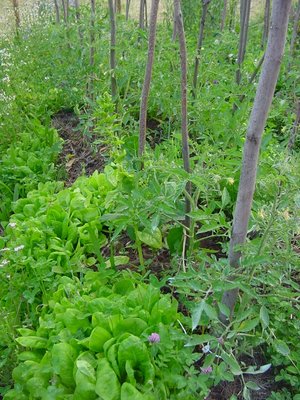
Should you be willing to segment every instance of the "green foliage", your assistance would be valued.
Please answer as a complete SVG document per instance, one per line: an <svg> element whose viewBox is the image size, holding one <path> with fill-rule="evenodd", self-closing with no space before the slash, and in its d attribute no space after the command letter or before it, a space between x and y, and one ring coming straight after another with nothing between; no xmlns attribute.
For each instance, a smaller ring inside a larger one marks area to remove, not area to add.
<svg viewBox="0 0 300 400"><path fill-rule="evenodd" d="M28 131L18 134L18 141L11 145L2 156L1 165L1 179L0 184L1 190L0 199L1 203L0 210L0 221L7 221L11 212L11 202L27 196L28 192L36 188L39 182L44 182L54 179L56 174L54 165L61 147L62 141L55 130L51 128L43 126L38 120L33 120L29 122Z"/></svg>
<svg viewBox="0 0 300 400"><path fill-rule="evenodd" d="M263 373L272 365L276 376L275 380L288 382L291 393L297 394L299 390L299 345L297 341L299 306L297 299L300 285L288 271L283 272L281 263L276 264L271 257L258 257L256 248L256 255L248 256L238 273L234 285L229 278L230 271L225 263L213 262L208 270L205 266L205 262L200 262L200 266L194 270L190 268L188 273L178 275L170 280L171 285L175 286L177 291L182 294L180 298L191 313L191 327L194 331L200 327L205 334L201 337L191 338L189 345L209 344L209 354L214 353L222 357L233 375L245 375ZM240 302L235 311L234 316L225 331L221 325L218 316L220 312L229 317L228 310L222 305L221 300L224 288L229 289L237 286L242 293ZM268 367L262 366L258 369L254 366L247 366L243 361L243 369L236 360L243 360L243 354L253 354L257 351L261 353L261 348L265 348L265 354L268 360ZM221 343L225 352L216 353L215 346L216 340L208 332L220 332L222 339ZM277 250L273 235L272 251L276 260ZM250 265L254 274L249 278L246 272ZM269 240L264 244L270 246ZM218 362L218 358L214 358L214 362ZM190 300L186 300L188 294ZM289 335L285 335L288 329Z"/></svg>
<svg viewBox="0 0 300 400"><path fill-rule="evenodd" d="M57 291L49 298L49 303L45 304L36 331L27 329L20 330L21 336L15 340L26 350L19 353L20 364L13 371L15 387L5 395L4 399L19 398L49 398L54 395L56 399L96 399L97 395L106 400L129 399L170 399L187 390L187 382L177 378L189 370L189 366L195 357L190 350L183 348L185 336L181 331L177 321L184 318L177 313L177 302L168 295L162 296L157 288L140 282L140 277L129 273L115 275L111 271L93 272L89 271L82 282L64 277L59 279ZM160 342L151 344L147 336L156 331L160 336Z"/></svg>
<svg viewBox="0 0 300 400"><path fill-rule="evenodd" d="M19 199L14 206L14 215L7 227L6 234L1 247L6 247L5 257L9 271L14 263L18 262L18 268L14 268L14 274L6 278L7 268L2 269L1 273L4 280L4 285L12 285L10 280L12 279L15 291L3 295L2 300L10 298L12 302L18 290L31 305L35 303L35 296L41 292L46 294L47 283L53 274L68 274L80 271L87 265L98 262L103 263L99 248L104 246L107 241L106 237L102 232L102 226L99 220L102 209L104 213L103 203L106 195L113 187L104 174L95 173L89 179L83 178L76 183L72 188L64 189L62 183L52 183L40 184L38 189L29 193L26 199ZM2 287L2 294L6 292L5 286Z"/></svg>
<svg viewBox="0 0 300 400"><path fill-rule="evenodd" d="M162 173L155 170L151 164L143 170L139 172L133 171L129 174L122 169L117 172L124 177L123 184L119 186L107 196L105 205L108 212L102 216L101 220L108 224L114 232L111 238L113 242L121 232L127 229L129 233L131 229L137 248L141 250L141 242L153 248L160 249L163 247L162 234L159 226L168 222L182 218L182 207L179 202L179 198L184 188L184 182L179 183L172 171L168 170ZM143 266L143 261L140 256L140 262Z"/></svg>
<svg viewBox="0 0 300 400"><path fill-rule="evenodd" d="M249 228L249 241L243 249L241 268L237 272L237 284L231 283L232 272L224 259L238 186L245 130L255 90L247 81L262 54L260 47L260 21L252 21L240 87L234 83L238 39L236 30L219 32L221 1L211 1L209 9L200 63L198 96L194 102L189 96L189 126L192 172L189 176L182 169L180 126L180 84L178 44L171 41L171 13L158 27L154 69L148 108L148 144L142 171L137 157L137 139L140 96L147 50L147 32L141 37L134 20L127 21L118 16L117 65L116 72L119 100L117 111L109 93L110 75L107 56L109 47L108 22L105 8L97 4L95 66L89 66L89 7L81 7L81 21L75 23L75 14L71 10L68 26L42 23L21 32L20 40L0 42L0 123L1 135L0 222L5 231L0 238L0 354L0 395L13 386L4 399L135 399L139 400L174 399L189 400L205 398L212 387L223 381L242 380L245 400L257 389L255 376L269 371L280 384L280 391L271 395L270 399L297 400L300 389L299 330L299 157L296 152L287 157L285 149L294 119L294 99L298 96L296 60L289 60L292 68L287 76L285 58L262 144L256 191ZM69 189L56 180L55 165L62 141L51 127L51 117L59 110L74 110L80 119L80 129L92 140L95 151L106 149L106 167L103 173L96 172L88 178L80 177ZM198 33L201 2L182 1L187 31L188 67L191 78ZM218 313L230 316L221 301L223 292L238 285L240 298L229 327L221 326ZM184 261L184 192L188 179L193 186L189 248ZM146 247L154 256L162 250L171 254L171 260L158 271L161 281L151 272L151 259L143 260ZM116 272L119 268L132 267L132 247L137 250L143 276ZM174 293L186 315L177 313L177 302L168 295L161 295L158 288ZM161 342L149 344L148 335L159 332ZM261 354L260 362L249 361L253 351ZM78 37L78 27L83 35L83 43ZM234 103L239 109L232 113Z"/></svg>

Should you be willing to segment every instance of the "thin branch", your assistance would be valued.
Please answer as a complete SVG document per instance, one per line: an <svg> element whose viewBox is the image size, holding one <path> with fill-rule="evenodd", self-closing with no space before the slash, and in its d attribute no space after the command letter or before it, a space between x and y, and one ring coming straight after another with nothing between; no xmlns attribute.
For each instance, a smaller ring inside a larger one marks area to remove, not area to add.
<svg viewBox="0 0 300 400"><path fill-rule="evenodd" d="M210 0L202 0L202 13L200 21L199 33L197 45L197 49L196 53L194 70L193 81L193 87L192 94L193 92L193 97L196 98L197 86L198 74L200 58L200 53L201 51L204 34L204 30L206 18L207 13Z"/></svg>
<svg viewBox="0 0 300 400"><path fill-rule="evenodd" d="M59 24L60 22L60 15L59 6L57 0L54 0L55 11L56 17L56 23Z"/></svg>
<svg viewBox="0 0 300 400"><path fill-rule="evenodd" d="M15 19L16 31L17 35L19 34L20 26L21 22L20 21L19 1L17 0L12 0L13 7Z"/></svg>
<svg viewBox="0 0 300 400"><path fill-rule="evenodd" d="M117 84L115 75L116 63L116 49L115 51L116 45L116 24L115 13L113 4L113 0L108 0L110 19L111 43L110 41L110 59L111 81L111 93L113 101L117 103Z"/></svg>
<svg viewBox="0 0 300 400"><path fill-rule="evenodd" d="M184 165L184 168L187 173L190 173L189 139L188 130L187 102L187 56L186 43L181 7L180 0L174 0L174 6L177 29L179 41L180 49L181 71L181 114L182 122L181 120L182 143L182 153ZM191 205L190 198L192 189L190 180L188 181L186 186L186 190L189 195L185 197L185 226L190 234L190 227L191 223L189 214L191 210Z"/></svg>
<svg viewBox="0 0 300 400"><path fill-rule="evenodd" d="M300 118L300 100L298 99L296 116L292 129L289 140L288 147L288 151L291 152L295 144L298 130L299 130Z"/></svg>
<svg viewBox="0 0 300 400"><path fill-rule="evenodd" d="M148 98L149 94L151 81L154 56L156 37L156 31L158 8L159 4L159 0L153 0L152 2L150 18L149 36L148 53L147 62L143 87L142 91L140 111L139 122L140 125L139 130L139 147L138 152L140 158L143 155L145 147L146 135L147 113Z"/></svg>

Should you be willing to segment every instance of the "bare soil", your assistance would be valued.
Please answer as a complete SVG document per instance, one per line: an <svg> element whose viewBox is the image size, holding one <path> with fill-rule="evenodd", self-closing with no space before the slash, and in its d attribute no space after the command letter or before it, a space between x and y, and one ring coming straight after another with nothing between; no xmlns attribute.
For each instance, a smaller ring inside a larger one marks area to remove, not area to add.
<svg viewBox="0 0 300 400"><path fill-rule="evenodd" d="M79 176L84 175L90 176L95 170L102 171L105 163L104 154L106 147L98 147L96 151L92 146L93 138L89 139L87 136L83 135L79 128L79 118L71 111L61 111L53 116L52 123L53 127L56 128L60 135L64 140L63 148L58 161L59 168L63 169L64 178L66 186L70 186Z"/></svg>
<svg viewBox="0 0 300 400"><path fill-rule="evenodd" d="M265 400L274 392L278 389L278 385L275 381L274 373L272 369L260 375L244 375L245 382L252 381L261 388L257 391L251 390L251 400ZM243 400L243 384L242 380L237 376L233 382L222 382L213 388L206 400L229 400L233 395L237 396L237 400ZM256 365L255 357L250 365ZM258 368L266 362L256 364ZM258 358L261 359L261 356L258 355Z"/></svg>

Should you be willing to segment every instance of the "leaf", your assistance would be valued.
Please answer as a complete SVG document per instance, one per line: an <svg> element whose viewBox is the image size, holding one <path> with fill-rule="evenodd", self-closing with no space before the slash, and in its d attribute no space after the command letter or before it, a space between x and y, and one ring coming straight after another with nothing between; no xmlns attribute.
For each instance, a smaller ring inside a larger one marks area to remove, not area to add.
<svg viewBox="0 0 300 400"><path fill-rule="evenodd" d="M105 213L107 214L103 214L100 218L100 221L106 222L106 221L110 222L111 221L117 220L123 217L125 215L121 213Z"/></svg>
<svg viewBox="0 0 300 400"><path fill-rule="evenodd" d="M72 334L74 334L80 329L88 328L89 326L89 321L85 314L83 314L80 310L73 308L69 308L65 310L65 311L60 317L61 319L64 323L66 327L70 330Z"/></svg>
<svg viewBox="0 0 300 400"><path fill-rule="evenodd" d="M47 347L48 342L47 339L35 336L25 336L27 337L22 337L16 338L16 342L25 347L27 347L35 349L46 349Z"/></svg>
<svg viewBox="0 0 300 400"><path fill-rule="evenodd" d="M158 227L160 220L160 216L161 215L157 214L152 218L151 225L151 231L155 231Z"/></svg>
<svg viewBox="0 0 300 400"><path fill-rule="evenodd" d="M245 309L247 310L240 310L242 311L238 310L238 312L236 314L236 322L241 322L246 320L246 318L248 318L253 312L254 311L250 308ZM237 286L235 283L235 287Z"/></svg>
<svg viewBox="0 0 300 400"><path fill-rule="evenodd" d="M236 360L233 356L226 354L228 353L223 352L222 354L222 358L224 361L229 367L231 371L234 375L241 375L242 373L240 366Z"/></svg>
<svg viewBox="0 0 300 400"><path fill-rule="evenodd" d="M182 247L183 233L183 228L181 227L171 228L167 236L167 243L171 254L178 252L179 252Z"/></svg>
<svg viewBox="0 0 300 400"><path fill-rule="evenodd" d="M130 293L129 294L126 301L126 305L130 307L134 308L138 306L143 308L146 311L150 312L152 309L155 303L160 299L160 295L159 290L150 286L149 285L147 289L140 285L137 288Z"/></svg>
<svg viewBox="0 0 300 400"><path fill-rule="evenodd" d="M84 208L81 212L83 219L83 221L87 223L98 219L96 218L99 218L99 211L97 207L91 207L91 206L88 208Z"/></svg>
<svg viewBox="0 0 300 400"><path fill-rule="evenodd" d="M288 356L290 354L290 350L288 346L284 341L280 340L275 340L274 342L274 346L277 352L278 352L284 356Z"/></svg>
<svg viewBox="0 0 300 400"><path fill-rule="evenodd" d="M294 366L288 366L286 369L289 373L297 375L298 373L297 367L296 369Z"/></svg>
<svg viewBox="0 0 300 400"><path fill-rule="evenodd" d="M93 367L87 360L83 359L77 359L76 364L78 371L77 369L77 373L79 372L86 377L88 381L93 382L95 382L95 370Z"/></svg>
<svg viewBox="0 0 300 400"><path fill-rule="evenodd" d="M128 359L134 361L134 365L137 365L141 363L150 361L149 354L146 346L141 339L133 335L130 335L121 342L119 346L118 353L118 359L120 368L125 368L125 364Z"/></svg>
<svg viewBox="0 0 300 400"><path fill-rule="evenodd" d="M204 303L204 310L208 317L212 320L218 320L218 314L216 310L209 304L205 302Z"/></svg>
<svg viewBox="0 0 300 400"><path fill-rule="evenodd" d="M294 201L297 208L300 208L300 194L296 194L294 198Z"/></svg>
<svg viewBox="0 0 300 400"><path fill-rule="evenodd" d="M258 374L262 374L268 370L271 366L271 364L268 364L261 366L258 370L254 368L257 368L253 366L248 367L248 369L243 373L248 374L254 375Z"/></svg>
<svg viewBox="0 0 300 400"><path fill-rule="evenodd" d="M148 327L147 323L143 320L139 318L130 317L121 321L117 326L114 333L116 335L120 335L126 332L132 333L136 336L140 336L147 328Z"/></svg>
<svg viewBox="0 0 300 400"><path fill-rule="evenodd" d="M103 358L98 361L96 380L97 378L95 391L98 396L103 400L118 400L120 397L121 386L119 382L118 378L107 359Z"/></svg>
<svg viewBox="0 0 300 400"><path fill-rule="evenodd" d="M129 293L134 290L135 287L134 284L131 279L120 279L114 284L113 289L114 292L123 295L125 295Z"/></svg>
<svg viewBox="0 0 300 400"><path fill-rule="evenodd" d="M166 325L168 325L172 323L176 320L177 316L177 309L178 305L176 300L171 302L169 298L165 296L161 298L153 305L153 307L151 312L151 316L149 322L151 324L157 324L161 322Z"/></svg>
<svg viewBox="0 0 300 400"><path fill-rule="evenodd" d="M122 386L121 391L121 396L120 400L144 400L144 398L142 394L133 386L129 383L125 382Z"/></svg>
<svg viewBox="0 0 300 400"><path fill-rule="evenodd" d="M245 384L247 388L252 390L257 391L261 389L260 386L258 386L255 382L251 381L247 381Z"/></svg>
<svg viewBox="0 0 300 400"><path fill-rule="evenodd" d="M262 306L260 310L260 318L262 325L263 328L265 328L269 326L269 314L267 308L264 306Z"/></svg>
<svg viewBox="0 0 300 400"><path fill-rule="evenodd" d="M62 383L68 387L72 387L75 386L75 381L73 377L73 373L74 363L77 356L77 352L70 344L66 343L58 343L54 344L51 352L52 356L52 362L53 368L55 373L60 376Z"/></svg>
<svg viewBox="0 0 300 400"><path fill-rule="evenodd" d="M112 316L106 317L109 325L109 331L112 332L113 336L115 336L116 335L116 331L119 325L123 319L123 317L119 314L113 314ZM103 347L105 350L105 345Z"/></svg>
<svg viewBox="0 0 300 400"><path fill-rule="evenodd" d="M105 329L99 326L96 326L91 333L89 340L89 349L95 352L99 352L103 351L103 347L106 341L107 341L111 338L111 334Z"/></svg>
<svg viewBox="0 0 300 400"><path fill-rule="evenodd" d="M187 341L187 342L184 347L192 347L205 343L209 342L216 339L215 337L207 334L202 334L204 335L195 335Z"/></svg>
<svg viewBox="0 0 300 400"><path fill-rule="evenodd" d="M36 373L38 374L36 374L26 382L26 388L29 392L32 395L29 397L33 398L37 398L41 396L40 395L46 388L48 384L47 379L40 374Z"/></svg>
<svg viewBox="0 0 300 400"><path fill-rule="evenodd" d="M77 360L76 364L77 368L75 375L76 386L73 399L76 400L96 400L95 386L96 380L95 371L91 365L85 360Z"/></svg>
<svg viewBox="0 0 300 400"><path fill-rule="evenodd" d="M129 263L129 259L130 260L128 256L114 256L114 262L115 266L125 265ZM105 263L106 267L111 268L111 261L109 260L108 259Z"/></svg>
<svg viewBox="0 0 300 400"><path fill-rule="evenodd" d="M162 238L161 231L157 228L151 232L145 231L147 230L139 231L137 233L138 239L143 243L153 248L160 249L162 248Z"/></svg>
<svg viewBox="0 0 300 400"><path fill-rule="evenodd" d="M218 305L219 308L221 313L227 317L228 318L230 318L230 311L229 307L228 307L225 305L219 302Z"/></svg>
<svg viewBox="0 0 300 400"><path fill-rule="evenodd" d="M237 331L242 332L248 332L252 330L257 326L259 322L259 318L253 318L255 319L243 321L239 326L237 329Z"/></svg>
<svg viewBox="0 0 300 400"><path fill-rule="evenodd" d="M119 366L117 360L117 350L118 348L117 344L112 344L108 349L106 348L104 349L105 351L106 356L111 366L118 377L120 378L120 371ZM105 347L106 347L109 342L107 342Z"/></svg>
<svg viewBox="0 0 300 400"><path fill-rule="evenodd" d="M26 336L36 336L36 331L35 331L31 329L25 328L18 328L17 330L19 334L23 336L23 337Z"/></svg>
<svg viewBox="0 0 300 400"><path fill-rule="evenodd" d="M118 171L114 169L109 165L105 167L105 174L108 181L112 186L116 187L118 183L118 179L117 174L118 176Z"/></svg>
<svg viewBox="0 0 300 400"><path fill-rule="evenodd" d="M37 362L41 362L40 361L42 357L42 353L37 350L35 351L25 351L18 354L18 360L20 361L24 361L28 360ZM1 362L0 365L1 368L3 366Z"/></svg>
<svg viewBox="0 0 300 400"><path fill-rule="evenodd" d="M127 361L131 361L132 368L139 370L143 379L145 383L149 381L154 379L155 373L153 365L151 363L148 350L145 344L138 337L131 335L120 343L118 351L118 362L120 369L121 373L125 373L125 366Z"/></svg>
<svg viewBox="0 0 300 400"><path fill-rule="evenodd" d="M225 186L222 192L222 208L225 208L231 201L230 195L226 187Z"/></svg>
<svg viewBox="0 0 300 400"><path fill-rule="evenodd" d="M204 233L217 230L220 228L224 227L224 225L222 224L217 223L212 221L208 224L203 225L197 232L198 234L200 233Z"/></svg>
<svg viewBox="0 0 300 400"><path fill-rule="evenodd" d="M127 375L127 381L135 387L136 386L135 371L130 360L127 360L125 366L126 373Z"/></svg>
<svg viewBox="0 0 300 400"><path fill-rule="evenodd" d="M204 310L204 306L205 302L203 300L193 309L192 314L192 330L195 330L198 325L201 318L202 314Z"/></svg>
<svg viewBox="0 0 300 400"><path fill-rule="evenodd" d="M246 387L248 386L244 386L243 391L243 398L246 400L251 400L251 394L248 388Z"/></svg>
<svg viewBox="0 0 300 400"><path fill-rule="evenodd" d="M99 298L95 298L89 301L88 308L88 310L92 313L100 312L104 312L104 313L113 308L114 305L112 301L111 300L104 297L97 297Z"/></svg>

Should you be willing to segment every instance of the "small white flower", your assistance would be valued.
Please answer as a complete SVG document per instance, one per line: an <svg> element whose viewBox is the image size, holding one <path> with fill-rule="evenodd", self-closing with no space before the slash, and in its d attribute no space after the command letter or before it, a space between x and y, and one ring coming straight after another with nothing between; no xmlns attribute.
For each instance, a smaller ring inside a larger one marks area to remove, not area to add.
<svg viewBox="0 0 300 400"><path fill-rule="evenodd" d="M2 249L1 248L0 252L5 252L11 250L7 247L6 247Z"/></svg>
<svg viewBox="0 0 300 400"><path fill-rule="evenodd" d="M209 342L207 345L203 346L202 351L204 354L210 353L210 347Z"/></svg>
<svg viewBox="0 0 300 400"><path fill-rule="evenodd" d="M20 245L14 248L15 253L16 252L20 251L20 250L24 249L25 246L24 245Z"/></svg>
<svg viewBox="0 0 300 400"><path fill-rule="evenodd" d="M10 222L8 225L9 227L14 228L15 228L17 224L14 222Z"/></svg>
<svg viewBox="0 0 300 400"><path fill-rule="evenodd" d="M8 264L9 264L9 260L5 259L0 263L0 267L2 267Z"/></svg>

